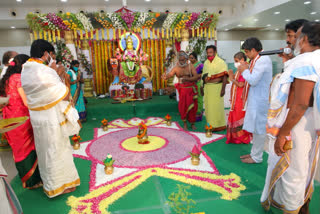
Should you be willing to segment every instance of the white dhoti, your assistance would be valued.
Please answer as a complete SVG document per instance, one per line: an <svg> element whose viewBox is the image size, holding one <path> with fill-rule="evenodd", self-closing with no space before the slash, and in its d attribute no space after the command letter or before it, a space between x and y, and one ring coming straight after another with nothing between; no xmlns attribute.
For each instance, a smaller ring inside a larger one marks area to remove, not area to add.
<svg viewBox="0 0 320 214"><path fill-rule="evenodd" d="M313 190L313 180L315 172L315 167L318 159L319 147L319 142L316 135L313 119L313 112L312 108L309 108L296 126L292 129L291 134L293 145L293 149L289 151L286 158L284 158L277 156L274 151L274 146L275 138L269 137L269 153L267 175L264 189L261 198L261 202L264 204L271 204L279 208L284 210L298 213L300 208L311 195ZM285 159L290 163L287 166ZM273 187L269 184L274 185Z"/></svg>
<svg viewBox="0 0 320 214"><path fill-rule="evenodd" d="M269 153L267 174L264 189L261 198L262 205L267 211L271 205L283 210L287 213L298 213L302 205L311 197L313 190L313 182L319 154L319 138L316 132L320 130L320 63L320 49L312 52L302 54L287 62L283 74L275 79L271 87L271 94L270 98L271 102L270 108L268 114L268 124L267 128L269 143ZM285 122L289 111L287 107L291 84L296 79L300 79L315 82L313 93L314 98L313 107L309 107L296 125L291 130L290 136L293 144L293 148L285 153L280 157L275 154L274 149L274 144L281 128Z"/></svg>
<svg viewBox="0 0 320 214"><path fill-rule="evenodd" d="M30 111L30 118L34 133L35 145L37 153L40 174L44 185L43 188L48 197L53 197L59 195L66 189L80 185L80 180L73 159L73 149L70 143L69 137L64 135L58 119L61 113L59 110L59 103L57 105L47 110L41 111Z"/></svg>
<svg viewBox="0 0 320 214"><path fill-rule="evenodd" d="M22 86L27 97L28 106L30 114L30 119L33 129L36 150L38 158L38 164L41 178L42 178L44 190L48 197L54 197L61 194L67 189L80 185L80 180L73 159L73 150L69 140L69 136L79 133L80 127L77 121L79 118L77 112L68 101L63 101L68 94L68 89L61 81L55 70L36 62L28 62L24 64L21 76Z"/></svg>

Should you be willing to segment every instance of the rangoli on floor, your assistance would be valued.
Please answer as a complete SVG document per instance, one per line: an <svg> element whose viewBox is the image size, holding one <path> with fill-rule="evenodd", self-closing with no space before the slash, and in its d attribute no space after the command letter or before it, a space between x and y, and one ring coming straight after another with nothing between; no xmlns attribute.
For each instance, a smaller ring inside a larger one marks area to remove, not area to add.
<svg viewBox="0 0 320 214"><path fill-rule="evenodd" d="M109 123L109 131L104 131L100 128L95 129L94 140L81 143L81 148L74 151L74 157L88 160L92 162L90 177L89 192L86 196L76 198L73 196L69 197L67 203L71 208L70 213L74 214L83 213L108 213L108 206L152 176L158 176L197 186L207 190L214 191L220 193L222 199L229 200L235 199L240 196L240 191L245 189L245 186L240 183L240 177L232 173L229 175L220 175L213 162L209 156L203 151L200 156L200 165L192 166L189 153L195 145L202 146L216 141L226 136L215 134L210 138L206 138L205 133L195 132L186 132L174 121L170 127L166 125L164 119L155 117L151 117L144 120L136 118L127 121L120 119L115 120ZM150 144L143 145L136 142L136 137L138 130L138 125L142 120L148 127L148 133ZM110 153L116 161L114 164L114 173L111 175L105 175L103 161L106 157Z"/></svg>

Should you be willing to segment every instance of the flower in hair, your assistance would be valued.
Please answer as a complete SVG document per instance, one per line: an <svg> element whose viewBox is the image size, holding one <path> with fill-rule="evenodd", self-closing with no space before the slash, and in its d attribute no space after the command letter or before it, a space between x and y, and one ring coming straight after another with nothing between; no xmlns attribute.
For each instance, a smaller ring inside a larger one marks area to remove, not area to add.
<svg viewBox="0 0 320 214"><path fill-rule="evenodd" d="M14 61L11 61L9 64L9 66L15 66L16 65Z"/></svg>

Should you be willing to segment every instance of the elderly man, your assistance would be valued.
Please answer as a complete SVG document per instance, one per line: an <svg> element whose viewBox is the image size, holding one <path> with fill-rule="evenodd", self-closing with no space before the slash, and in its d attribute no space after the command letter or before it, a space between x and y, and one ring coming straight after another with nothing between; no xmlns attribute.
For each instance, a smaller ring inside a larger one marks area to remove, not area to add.
<svg viewBox="0 0 320 214"><path fill-rule="evenodd" d="M188 130L187 124L188 120L191 126L194 131L196 128L194 123L196 122L196 115L198 106L197 97L198 93L197 92L197 88L196 84L198 77L198 75L193 65L188 62L188 56L184 51L180 51L178 56L179 60L177 64L168 74L165 74L161 77L165 80L174 76L175 74L178 79L178 83L175 86L179 93L179 101L178 106L181 117L184 123L184 130Z"/></svg>
<svg viewBox="0 0 320 214"><path fill-rule="evenodd" d="M267 113L269 106L269 89L272 78L272 62L269 56L260 56L259 54L262 50L262 43L256 38L252 37L247 39L243 44L242 47L245 51L246 56L251 60L250 67L244 61L238 68L246 82L244 90L243 98L246 103L246 112L243 129L253 134L252 146L251 153L240 157L243 163L261 163L263 159L263 153L266 134Z"/></svg>
<svg viewBox="0 0 320 214"><path fill-rule="evenodd" d="M278 81L272 85L271 92L271 102L268 114L269 155L267 173L264 190L261 197L261 201L264 208L268 210L271 204L281 209L286 213L309 213L308 207L313 188L313 181L319 153L320 117L320 24L313 22L307 22L296 33L297 38L294 49L296 54L301 54L286 63L283 73Z"/></svg>

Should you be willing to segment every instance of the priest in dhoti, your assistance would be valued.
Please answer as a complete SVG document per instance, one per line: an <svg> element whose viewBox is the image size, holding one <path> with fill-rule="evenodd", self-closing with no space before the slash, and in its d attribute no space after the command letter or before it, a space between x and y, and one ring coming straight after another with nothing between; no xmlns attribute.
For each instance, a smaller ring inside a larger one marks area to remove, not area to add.
<svg viewBox="0 0 320 214"><path fill-rule="evenodd" d="M79 116L69 101L69 90L61 80L55 70L50 67L53 61L51 56L54 52L53 46L45 40L35 40L31 47L31 57L23 66L21 77L21 83L27 98L27 102L30 114L30 118L33 129L35 142L36 151L38 156L38 162L40 173L43 183L44 192L51 198L61 194L73 191L81 183L73 159L73 150L69 140L69 136L78 133L80 129L78 122Z"/></svg>
<svg viewBox="0 0 320 214"><path fill-rule="evenodd" d="M238 68L238 72L242 72L242 75L246 82L243 92L242 98L246 102L244 110L246 110L244 121L243 129L253 134L252 146L250 154L241 156L241 161L245 163L261 163L263 160L263 154L266 135L267 114L269 106L269 90L272 79L272 62L269 56L260 56L259 54L262 50L262 45L259 39L253 37L247 39L242 46L247 57L251 60L250 65L242 62Z"/></svg>
<svg viewBox="0 0 320 214"><path fill-rule="evenodd" d="M207 122L213 127L213 131L221 131L226 129L226 123L224 107L224 99L223 97L225 93L225 87L227 83L227 66L225 62L217 54L217 50L214 45L206 46L207 55L208 59L204 62L202 77L202 83L204 83L204 89L200 89L204 92L205 114Z"/></svg>
<svg viewBox="0 0 320 214"><path fill-rule="evenodd" d="M319 152L320 118L320 23L310 22L312 23L305 23L296 33L297 40L295 46L295 53L299 55L285 63L284 72L280 77L274 80L271 89L271 102L268 114L268 124L267 124L269 144L269 154L267 174L261 200L263 206L267 211L271 205L283 210L286 213L309 213L308 206L313 190L313 183Z"/></svg>

